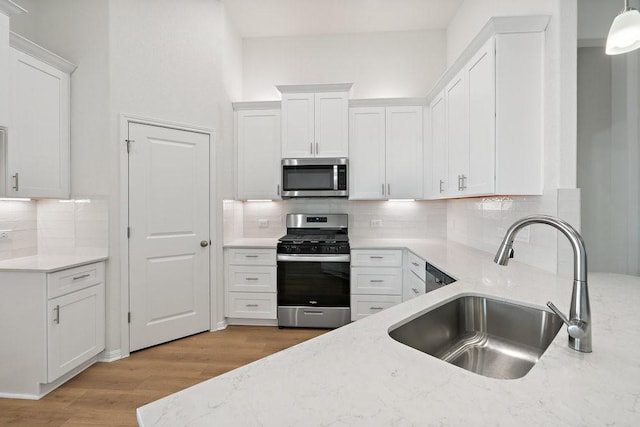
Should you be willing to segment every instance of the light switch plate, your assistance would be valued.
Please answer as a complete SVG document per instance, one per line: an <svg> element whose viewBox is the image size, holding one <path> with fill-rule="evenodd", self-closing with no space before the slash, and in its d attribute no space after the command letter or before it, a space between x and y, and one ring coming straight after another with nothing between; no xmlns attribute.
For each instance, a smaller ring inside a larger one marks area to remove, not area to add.
<svg viewBox="0 0 640 427"><path fill-rule="evenodd" d="M378 219L372 219L370 223L370 227L373 228L381 228L382 226L382 220Z"/></svg>
<svg viewBox="0 0 640 427"><path fill-rule="evenodd" d="M267 219L258 219L258 227L261 228L268 228L269 226L269 220Z"/></svg>

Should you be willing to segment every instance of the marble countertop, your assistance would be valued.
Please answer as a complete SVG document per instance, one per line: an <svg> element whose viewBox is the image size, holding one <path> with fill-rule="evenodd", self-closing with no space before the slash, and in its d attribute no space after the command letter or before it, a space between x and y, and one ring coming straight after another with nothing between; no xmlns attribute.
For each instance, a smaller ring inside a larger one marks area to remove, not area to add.
<svg viewBox="0 0 640 427"><path fill-rule="evenodd" d="M86 253L78 254L72 254L46 255L40 254L31 256L16 258L0 261L0 271L46 272L46 273L74 267L94 262L102 261L108 258L106 251L87 251Z"/></svg>
<svg viewBox="0 0 640 427"><path fill-rule="evenodd" d="M271 248L275 249L277 245L278 238L239 238L223 244L223 247L228 248L242 248L246 247L261 248Z"/></svg>
<svg viewBox="0 0 640 427"><path fill-rule="evenodd" d="M571 278L557 276L512 260L508 267L496 266L492 260L494 255L450 242L434 240L391 240L351 239L351 248L406 248L458 279L455 283L398 305L278 353L138 408L138 422L144 426L263 426L484 425L571 426L634 425L640 423L640 318L640 277L598 273L588 276L593 318L593 354L579 353L568 348L566 328L562 328L541 359L525 377L513 380L499 380L478 375L436 359L393 340L387 335L390 328L462 294L479 294L541 308L550 300L566 313L570 304Z"/></svg>

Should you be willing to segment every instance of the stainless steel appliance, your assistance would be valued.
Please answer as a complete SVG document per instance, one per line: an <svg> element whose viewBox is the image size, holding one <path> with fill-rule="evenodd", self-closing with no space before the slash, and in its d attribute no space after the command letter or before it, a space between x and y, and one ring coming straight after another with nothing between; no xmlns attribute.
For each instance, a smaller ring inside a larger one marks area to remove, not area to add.
<svg viewBox="0 0 640 427"><path fill-rule="evenodd" d="M454 279L427 262L426 265L426 276L425 285L427 293L434 290L447 285L456 281Z"/></svg>
<svg viewBox="0 0 640 427"><path fill-rule="evenodd" d="M278 325L282 327L304 327L334 328L350 323L350 248L348 240L348 214L309 215L305 214L288 214L286 218L287 234L279 239L277 247L277 279Z"/></svg>
<svg viewBox="0 0 640 427"><path fill-rule="evenodd" d="M348 197L348 159L344 158L309 158L307 159L282 159L282 198L305 197Z"/></svg>

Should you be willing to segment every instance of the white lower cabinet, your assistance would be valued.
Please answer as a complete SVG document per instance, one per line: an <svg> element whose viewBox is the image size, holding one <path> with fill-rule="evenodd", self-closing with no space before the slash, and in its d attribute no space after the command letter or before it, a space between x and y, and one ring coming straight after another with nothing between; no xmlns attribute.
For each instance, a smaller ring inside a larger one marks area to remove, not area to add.
<svg viewBox="0 0 640 427"><path fill-rule="evenodd" d="M351 320L354 321L383 310L401 302L402 298L403 273L402 264L402 250L375 250L353 249L351 253Z"/></svg>
<svg viewBox="0 0 640 427"><path fill-rule="evenodd" d="M103 261L49 273L34 271L0 271L0 300L2 304L0 312L0 340L3 344L0 348L0 397L39 399L93 363L105 347L105 265Z"/></svg>
<svg viewBox="0 0 640 427"><path fill-rule="evenodd" d="M227 248L224 253L225 265L225 313L228 324L264 324L264 320L277 321L277 280L276 253L275 249L253 248Z"/></svg>
<svg viewBox="0 0 640 427"><path fill-rule="evenodd" d="M411 299L426 293L426 286L425 282L426 276L426 262L409 250L407 253L405 268L405 277L403 283L403 301Z"/></svg>

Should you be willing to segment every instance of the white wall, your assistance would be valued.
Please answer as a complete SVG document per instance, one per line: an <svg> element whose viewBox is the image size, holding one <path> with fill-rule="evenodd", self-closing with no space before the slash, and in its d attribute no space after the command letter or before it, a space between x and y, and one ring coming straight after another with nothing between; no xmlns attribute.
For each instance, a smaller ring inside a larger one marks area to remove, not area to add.
<svg viewBox="0 0 640 427"><path fill-rule="evenodd" d="M491 16L542 14L551 16L546 35L545 56L544 178L545 187L543 196L454 200L447 203L447 238L487 251L495 251L507 226L520 217L532 214L543 213L557 216L561 214L576 227L580 228L579 213L579 192L576 188L576 61L577 11L576 0L524 0L515 2L511 0L465 0L447 29L448 52L447 57L448 63L452 63ZM570 272L571 252L564 238L558 240L557 232L549 227L535 226L530 229L530 243L516 243L517 260L551 271Z"/></svg>
<svg viewBox="0 0 640 427"><path fill-rule="evenodd" d="M354 83L352 97L357 98L410 97L424 96L445 70L446 36L444 31L413 31L407 32L366 33L292 37L252 38L244 39L243 64L243 101L280 100L280 95L274 86L283 84Z"/></svg>

